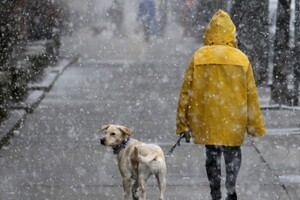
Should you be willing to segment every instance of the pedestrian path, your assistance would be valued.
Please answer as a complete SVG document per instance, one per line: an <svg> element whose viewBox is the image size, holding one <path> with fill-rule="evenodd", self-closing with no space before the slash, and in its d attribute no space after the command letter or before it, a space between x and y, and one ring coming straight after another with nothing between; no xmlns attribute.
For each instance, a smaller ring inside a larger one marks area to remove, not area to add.
<svg viewBox="0 0 300 200"><path fill-rule="evenodd" d="M175 133L175 114L179 89L187 61L195 45L189 41L172 39L155 43L151 46L128 47L129 41L121 42L117 40L102 42L101 38L97 39L87 36L78 43L79 34L67 40L63 45L62 53L66 56L75 55L79 56L78 60L63 71L32 113L28 114L19 128L13 132L14 136L0 151L0 199L11 200L20 199L29 200L54 199L121 200L123 192L122 182L112 150L99 145L100 134L96 132L99 126L105 123L120 123L131 127L134 131L134 137L142 141L157 143L167 152L178 139ZM298 181L300 165L300 136L297 131L300 114L291 110L264 110L263 112L269 134L262 138L256 138L246 137L245 143L242 147L243 160L237 184L239 200L298 200L300 196L300 190ZM206 176L205 167L204 146L183 143L176 148L172 155L167 161L168 173L167 181L166 200L209 200L209 188ZM149 199L158 199L158 190L154 179L149 179L148 194ZM225 194L224 177L222 181L223 194ZM294 134L280 134L287 130ZM117 59L118 52L123 56Z"/></svg>

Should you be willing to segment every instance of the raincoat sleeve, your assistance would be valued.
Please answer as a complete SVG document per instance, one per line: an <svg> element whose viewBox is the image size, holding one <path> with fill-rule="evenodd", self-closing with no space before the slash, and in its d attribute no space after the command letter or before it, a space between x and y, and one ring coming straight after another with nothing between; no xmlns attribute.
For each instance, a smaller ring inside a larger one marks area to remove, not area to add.
<svg viewBox="0 0 300 200"><path fill-rule="evenodd" d="M193 73L194 64L193 59L190 62L183 80L183 83L181 88L180 95L178 103L177 113L176 124L176 134L181 134L181 133L189 131L189 129L187 119L187 115L189 103L189 96L192 83Z"/></svg>
<svg viewBox="0 0 300 200"><path fill-rule="evenodd" d="M264 123L260 108L255 81L253 73L252 67L251 64L247 72L247 80L248 84L247 89L247 93L248 97L247 98L248 112L248 116L247 133L255 137L261 136L265 135L266 131L265 130Z"/></svg>

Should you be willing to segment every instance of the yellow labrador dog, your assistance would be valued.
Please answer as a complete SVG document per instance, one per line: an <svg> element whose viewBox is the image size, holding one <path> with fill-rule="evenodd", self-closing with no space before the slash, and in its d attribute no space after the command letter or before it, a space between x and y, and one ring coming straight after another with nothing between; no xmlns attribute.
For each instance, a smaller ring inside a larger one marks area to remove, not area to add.
<svg viewBox="0 0 300 200"><path fill-rule="evenodd" d="M141 199L146 200L145 184L147 180L152 174L156 176L158 183L160 191L160 195L159 199L164 200L164 192L166 188L166 167L165 156L163 151L158 145L152 144L146 144L139 141L131 137L132 133L131 129L124 126L110 124L112 125L105 125L101 126L101 131L105 131L105 135L100 139L100 144L107 146L112 147L114 152L117 156L119 170L123 179L124 197L125 200L129 200L131 191L132 193L133 200L139 200L138 189L139 187L141 190ZM131 185L131 179L135 180L133 185Z"/></svg>

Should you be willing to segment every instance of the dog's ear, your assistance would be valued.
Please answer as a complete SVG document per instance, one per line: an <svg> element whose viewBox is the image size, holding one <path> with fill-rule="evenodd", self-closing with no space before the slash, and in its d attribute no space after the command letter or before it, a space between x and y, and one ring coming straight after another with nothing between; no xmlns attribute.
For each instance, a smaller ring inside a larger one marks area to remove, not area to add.
<svg viewBox="0 0 300 200"><path fill-rule="evenodd" d="M109 124L107 125L102 125L99 130L101 132L108 129L110 125Z"/></svg>
<svg viewBox="0 0 300 200"><path fill-rule="evenodd" d="M132 130L130 128L123 126L119 126L121 127L118 127L123 133L129 136L133 135L132 134Z"/></svg>

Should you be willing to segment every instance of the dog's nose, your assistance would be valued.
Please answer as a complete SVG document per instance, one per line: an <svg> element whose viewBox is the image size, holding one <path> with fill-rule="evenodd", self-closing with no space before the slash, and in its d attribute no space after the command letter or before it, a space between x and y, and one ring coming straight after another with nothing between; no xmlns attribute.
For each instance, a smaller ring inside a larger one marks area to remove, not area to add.
<svg viewBox="0 0 300 200"><path fill-rule="evenodd" d="M100 144L105 145L105 139L103 138L100 139Z"/></svg>

